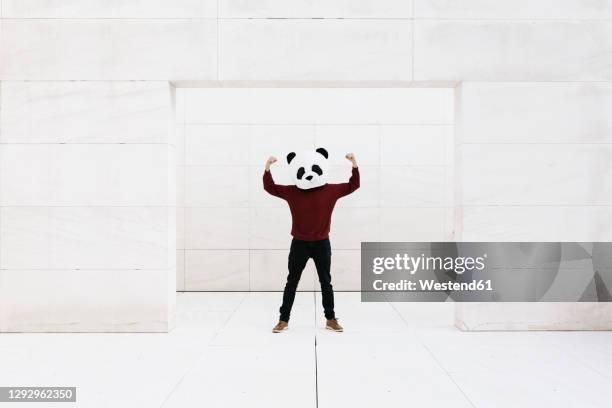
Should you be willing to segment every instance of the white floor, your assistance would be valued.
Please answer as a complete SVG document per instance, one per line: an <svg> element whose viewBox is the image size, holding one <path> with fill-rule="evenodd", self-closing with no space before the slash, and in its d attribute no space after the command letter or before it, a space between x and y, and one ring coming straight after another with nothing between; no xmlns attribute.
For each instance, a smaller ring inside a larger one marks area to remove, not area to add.
<svg viewBox="0 0 612 408"><path fill-rule="evenodd" d="M395 303L360 303L359 293L336 293L336 310L346 332L334 333L324 330L319 294L298 292L289 332L275 335L269 332L277 317L281 293L183 293L178 295L177 328L169 334L0 334L0 386L37 385L77 386L78 403L54 403L53 407L279 407L496 407L612 407L612 332L515 332L463 333L452 327L453 304ZM32 404L13 404L21 408Z"/></svg>

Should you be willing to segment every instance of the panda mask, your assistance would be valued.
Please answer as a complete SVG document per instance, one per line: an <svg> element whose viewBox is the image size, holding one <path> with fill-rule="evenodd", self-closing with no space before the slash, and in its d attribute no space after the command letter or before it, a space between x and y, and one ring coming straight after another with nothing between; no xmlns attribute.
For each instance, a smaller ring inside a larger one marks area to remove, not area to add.
<svg viewBox="0 0 612 408"><path fill-rule="evenodd" d="M322 186L327 183L328 165L328 152L323 148L319 148L313 151L305 151L297 154L293 151L287 155L287 159L294 182L299 189L306 190Z"/></svg>

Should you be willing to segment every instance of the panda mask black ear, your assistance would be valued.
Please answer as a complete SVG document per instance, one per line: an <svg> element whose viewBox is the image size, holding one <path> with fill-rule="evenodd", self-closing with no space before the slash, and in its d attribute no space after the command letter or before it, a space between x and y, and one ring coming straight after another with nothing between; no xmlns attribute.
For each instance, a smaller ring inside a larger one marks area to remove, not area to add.
<svg viewBox="0 0 612 408"><path fill-rule="evenodd" d="M326 149L322 148L318 148L317 147L316 152L320 154L326 159L328 159L329 155Z"/></svg>
<svg viewBox="0 0 612 408"><path fill-rule="evenodd" d="M290 164L292 160L296 157L296 153L294 152L290 152L286 157L288 165L289 164Z"/></svg>

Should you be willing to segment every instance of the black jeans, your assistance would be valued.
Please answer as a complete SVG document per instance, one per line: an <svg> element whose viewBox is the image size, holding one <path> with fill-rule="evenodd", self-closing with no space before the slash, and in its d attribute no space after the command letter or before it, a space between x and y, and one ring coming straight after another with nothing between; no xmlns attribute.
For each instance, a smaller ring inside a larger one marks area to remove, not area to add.
<svg viewBox="0 0 612 408"><path fill-rule="evenodd" d="M283 301L280 311L280 320L288 322L290 317L291 310L300 278L302 273L309 258L313 258L321 286L322 300L325 316L328 319L334 319L334 297L330 271L331 259L331 247L329 239L317 241L303 241L294 238L292 241L288 261L288 266L289 272L283 295Z"/></svg>

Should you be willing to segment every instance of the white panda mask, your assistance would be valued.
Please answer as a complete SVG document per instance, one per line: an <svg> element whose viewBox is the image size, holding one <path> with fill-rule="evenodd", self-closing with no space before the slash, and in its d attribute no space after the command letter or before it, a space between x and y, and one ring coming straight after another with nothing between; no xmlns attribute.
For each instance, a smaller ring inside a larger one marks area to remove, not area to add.
<svg viewBox="0 0 612 408"><path fill-rule="evenodd" d="M298 188L305 190L322 186L327 183L328 165L328 152L323 148L319 148L313 151L305 151L297 154L293 151L287 155L287 162L289 165L293 180Z"/></svg>

